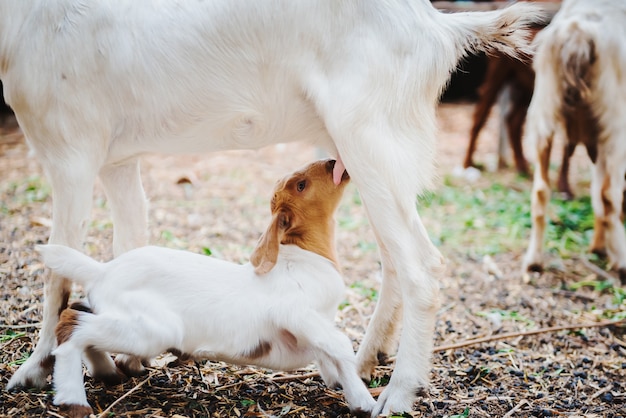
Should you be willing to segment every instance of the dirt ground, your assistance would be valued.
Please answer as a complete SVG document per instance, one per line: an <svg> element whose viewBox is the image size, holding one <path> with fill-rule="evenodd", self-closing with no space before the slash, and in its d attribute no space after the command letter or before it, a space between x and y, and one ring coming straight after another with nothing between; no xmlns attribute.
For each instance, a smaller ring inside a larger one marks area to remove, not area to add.
<svg viewBox="0 0 626 418"><path fill-rule="evenodd" d="M626 417L626 345L623 326L598 326L603 310L614 308L611 295L584 287L572 292L564 284L595 278L594 272L577 258L553 264L543 275L521 275L521 252L503 252L484 259L463 248L441 246L448 267L441 280L442 302L436 326L431 385L418 399L410 416L465 417L504 417L551 416ZM193 156L147 156L142 165L145 190L150 199L151 243L198 252L244 263L268 220L270 191L276 179L324 154L303 144L287 144L255 152L243 151ZM248 367L233 367L224 363L168 364L170 357L163 357L143 376L110 388L86 376L87 398L101 416L147 417L227 417L232 416L349 417L341 391L325 387L313 368L286 373ZM46 242L50 233L51 193L36 161L30 156L19 131L6 130L0 138L0 282L0 417L58 417L62 413L52 403L52 388L9 393L4 390L8 380L33 347L40 327L44 269L33 250L34 245ZM338 212L343 221L338 231L339 254L347 285L346 301L337 313L337 322L358 348L373 310L380 279L380 266L374 238L355 190L351 185ZM452 172L461 163L471 123L472 104L448 104L440 106L439 179ZM103 191L98 184L94 194L93 218L85 250L102 261L111 258L112 227ZM497 122L493 117L482 134L476 159L491 165L495 161ZM387 382L395 364L378 366L372 390L376 395ZM499 315L479 315L483 312L516 312L513 319ZM506 171L497 177L503 183L515 175ZM485 176L472 187L478 187L490 178ZM437 226L423 219L429 229ZM450 346L467 342L465 347Z"/></svg>

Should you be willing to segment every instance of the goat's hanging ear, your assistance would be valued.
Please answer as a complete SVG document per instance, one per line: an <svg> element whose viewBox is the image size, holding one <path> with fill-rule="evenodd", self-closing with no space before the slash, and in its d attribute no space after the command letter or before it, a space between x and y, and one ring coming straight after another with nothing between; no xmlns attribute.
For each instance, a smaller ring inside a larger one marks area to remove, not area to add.
<svg viewBox="0 0 626 418"><path fill-rule="evenodd" d="M262 275L268 273L274 266L277 260L279 249L279 245L285 232L289 226L290 223L288 214L282 210L275 213L268 228L263 234L260 239L249 260L255 268L255 273Z"/></svg>

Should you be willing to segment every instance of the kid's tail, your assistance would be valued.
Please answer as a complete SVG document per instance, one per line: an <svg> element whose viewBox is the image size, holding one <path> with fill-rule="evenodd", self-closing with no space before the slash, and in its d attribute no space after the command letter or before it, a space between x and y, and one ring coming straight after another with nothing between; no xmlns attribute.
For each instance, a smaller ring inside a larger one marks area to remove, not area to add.
<svg viewBox="0 0 626 418"><path fill-rule="evenodd" d="M66 278L78 284L85 285L97 280L102 276L104 271L103 264L72 248L60 245L38 245L35 249L40 253L46 266L52 270L55 274Z"/></svg>

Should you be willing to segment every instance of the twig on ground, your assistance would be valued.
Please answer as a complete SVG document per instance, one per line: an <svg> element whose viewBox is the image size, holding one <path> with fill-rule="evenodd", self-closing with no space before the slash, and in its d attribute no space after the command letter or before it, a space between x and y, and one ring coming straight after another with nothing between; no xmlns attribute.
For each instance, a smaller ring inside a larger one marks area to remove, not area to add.
<svg viewBox="0 0 626 418"><path fill-rule="evenodd" d="M385 388L385 386L377 386L379 387L372 388L368 388L368 390L373 397L377 397L378 396L382 393Z"/></svg>
<svg viewBox="0 0 626 418"><path fill-rule="evenodd" d="M523 406L529 402L525 399L522 399L519 403L502 417L503 418L508 418L514 416L515 413Z"/></svg>
<svg viewBox="0 0 626 418"><path fill-rule="evenodd" d="M505 339L530 336L545 333L551 333L561 331L585 328L604 327L615 325L622 325L626 324L626 320L609 320L591 323L574 324L537 329L533 330L509 333L497 335L492 335L487 337L469 340L458 343L435 347L432 351L438 352L461 348L473 345Z"/></svg>
<svg viewBox="0 0 626 418"><path fill-rule="evenodd" d="M581 254L579 258L582 262L585 267L593 273L603 279L615 283L619 280L608 272L603 270L597 266L590 262L584 254Z"/></svg>
<svg viewBox="0 0 626 418"><path fill-rule="evenodd" d="M466 347L478 344L512 338L523 337L546 333L550 333L567 330L590 328L604 327L616 325L626 325L626 319L620 320L609 320L592 323L574 324L544 328L533 330L509 333L468 340L453 344L433 347L433 352L439 352ZM302 374L297 374L287 375L269 379L274 382L279 382L305 379L320 376L318 371ZM385 387L370 388L369 390L373 397L379 394ZM395 361L395 357L388 357L388 362L391 363Z"/></svg>
<svg viewBox="0 0 626 418"><path fill-rule="evenodd" d="M42 322L37 322L39 323L33 323L16 325L0 324L0 329L18 329L37 328L41 328Z"/></svg>
<svg viewBox="0 0 626 418"><path fill-rule="evenodd" d="M598 397L611 390L612 386L610 385L605 386L605 387L600 389L588 398L588 401L590 401Z"/></svg>
<svg viewBox="0 0 626 418"><path fill-rule="evenodd" d="M136 385L131 389L123 395L110 404L108 408L107 408L98 415L99 418L102 418L108 415L112 408L124 399L129 396L140 388L146 383L153 377L154 372L150 372L147 378Z"/></svg>
<svg viewBox="0 0 626 418"><path fill-rule="evenodd" d="M270 380L274 382L279 382L295 380L303 380L319 376L319 372L316 371L304 374L298 374L288 375L271 378Z"/></svg>

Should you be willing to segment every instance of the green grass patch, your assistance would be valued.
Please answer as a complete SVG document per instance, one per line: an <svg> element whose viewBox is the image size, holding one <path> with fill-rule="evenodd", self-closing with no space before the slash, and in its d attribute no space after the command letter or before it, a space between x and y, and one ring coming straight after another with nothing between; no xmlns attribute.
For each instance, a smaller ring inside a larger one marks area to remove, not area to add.
<svg viewBox="0 0 626 418"><path fill-rule="evenodd" d="M505 185L494 179L488 186L482 187L455 183L454 179L446 178L441 188L418 199L418 208L431 237L436 245L465 253L471 256L490 255L511 251L522 252L527 248L531 226L530 200L530 185L527 180L522 179L511 185ZM582 196L572 201L564 201L555 197L549 202L545 244L546 250L567 258L587 251L593 232L593 212L589 196Z"/></svg>
<svg viewBox="0 0 626 418"><path fill-rule="evenodd" d="M33 175L17 182L11 182L5 190L7 194L12 195L22 204L27 204L37 202L43 202L48 200L51 195L51 187L41 176Z"/></svg>

